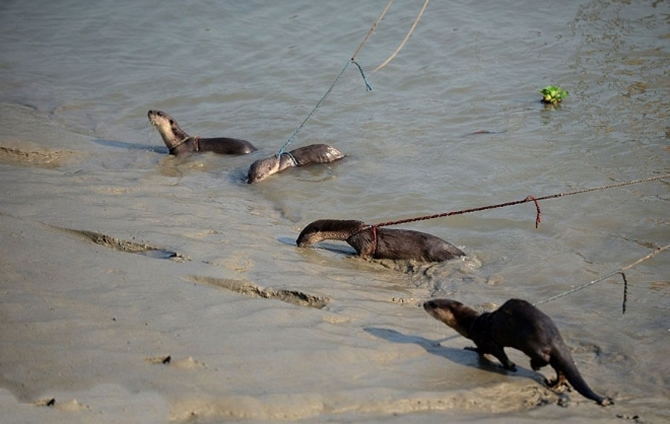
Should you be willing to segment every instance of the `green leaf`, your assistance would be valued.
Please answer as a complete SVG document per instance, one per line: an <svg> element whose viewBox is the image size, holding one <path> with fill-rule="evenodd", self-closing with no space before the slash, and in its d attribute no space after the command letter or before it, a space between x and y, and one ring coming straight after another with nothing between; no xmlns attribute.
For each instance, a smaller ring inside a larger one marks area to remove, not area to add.
<svg viewBox="0 0 670 424"><path fill-rule="evenodd" d="M568 92L556 86L550 85L538 91L543 95L543 102L555 104L559 102L568 97Z"/></svg>

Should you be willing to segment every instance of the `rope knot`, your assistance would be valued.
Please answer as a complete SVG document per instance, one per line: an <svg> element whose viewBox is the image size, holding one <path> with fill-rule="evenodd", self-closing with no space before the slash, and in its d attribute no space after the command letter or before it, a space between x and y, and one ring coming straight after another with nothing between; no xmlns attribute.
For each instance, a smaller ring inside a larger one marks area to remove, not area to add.
<svg viewBox="0 0 670 424"><path fill-rule="evenodd" d="M374 249L372 253L373 258L376 255L378 247L378 241L377 226L375 225L371 225L370 229L371 228L373 236L373 241Z"/></svg>
<svg viewBox="0 0 670 424"><path fill-rule="evenodd" d="M361 66L352 58L351 61L353 63L357 66L362 77L366 86L366 90L368 91L372 91L372 88L368 81L366 76Z"/></svg>
<svg viewBox="0 0 670 424"><path fill-rule="evenodd" d="M537 213L536 216L536 229L538 228L541 221L541 212L538 199L537 199L533 196L528 196L523 200L526 202L533 201L535 204Z"/></svg>

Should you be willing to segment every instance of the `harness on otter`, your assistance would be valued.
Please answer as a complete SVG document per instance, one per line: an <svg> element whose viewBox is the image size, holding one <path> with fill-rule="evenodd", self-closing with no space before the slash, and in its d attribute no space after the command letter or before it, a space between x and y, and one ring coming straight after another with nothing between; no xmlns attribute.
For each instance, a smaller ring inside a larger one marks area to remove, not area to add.
<svg viewBox="0 0 670 424"><path fill-rule="evenodd" d="M174 154L174 152L177 148L191 140L193 140L195 148L195 151L198 152L199 150L199 142L201 138L200 136L189 136L182 141L178 144L168 149L170 154Z"/></svg>

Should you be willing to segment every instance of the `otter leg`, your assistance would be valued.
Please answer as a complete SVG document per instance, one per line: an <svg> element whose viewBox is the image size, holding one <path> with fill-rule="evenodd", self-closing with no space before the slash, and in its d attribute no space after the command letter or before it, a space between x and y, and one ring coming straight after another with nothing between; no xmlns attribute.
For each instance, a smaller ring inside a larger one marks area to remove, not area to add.
<svg viewBox="0 0 670 424"><path fill-rule="evenodd" d="M507 356L502 347L496 346L487 346L487 348L483 349L479 347L465 347L464 349L476 352L482 356L486 354L490 354L497 358L501 363L504 369L514 372L516 372L516 366Z"/></svg>
<svg viewBox="0 0 670 424"><path fill-rule="evenodd" d="M530 364L532 369L535 371L537 371L541 368L547 365L548 365L549 362L543 359L539 358L531 358Z"/></svg>
<svg viewBox="0 0 670 424"><path fill-rule="evenodd" d="M504 351L503 347L496 346L490 353L498 359L502 364L504 369L509 371L516 372L516 366L508 357Z"/></svg>

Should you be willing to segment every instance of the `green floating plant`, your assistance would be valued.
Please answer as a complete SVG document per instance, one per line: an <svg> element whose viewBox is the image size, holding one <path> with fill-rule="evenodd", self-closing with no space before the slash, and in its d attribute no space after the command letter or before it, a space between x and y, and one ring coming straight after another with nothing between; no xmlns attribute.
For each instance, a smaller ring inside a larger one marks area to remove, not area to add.
<svg viewBox="0 0 670 424"><path fill-rule="evenodd" d="M550 85L542 89L538 90L543 96L542 102L550 104L555 104L559 103L569 95L567 91L563 90L559 87Z"/></svg>

